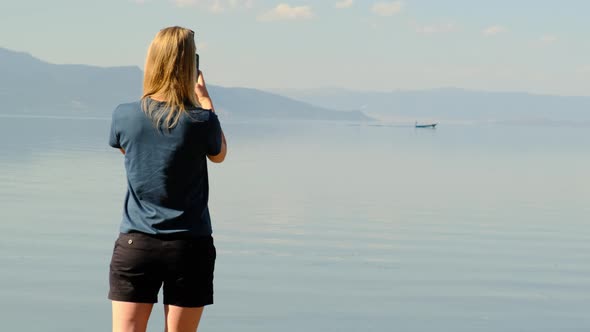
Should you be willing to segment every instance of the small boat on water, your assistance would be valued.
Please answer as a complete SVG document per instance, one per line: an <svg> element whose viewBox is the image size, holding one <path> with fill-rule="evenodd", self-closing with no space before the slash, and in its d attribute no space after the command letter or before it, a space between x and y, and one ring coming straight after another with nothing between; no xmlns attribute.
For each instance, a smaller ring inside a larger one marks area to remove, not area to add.
<svg viewBox="0 0 590 332"><path fill-rule="evenodd" d="M418 122L415 122L415 128L432 128L434 129L438 123L422 124L418 124Z"/></svg>

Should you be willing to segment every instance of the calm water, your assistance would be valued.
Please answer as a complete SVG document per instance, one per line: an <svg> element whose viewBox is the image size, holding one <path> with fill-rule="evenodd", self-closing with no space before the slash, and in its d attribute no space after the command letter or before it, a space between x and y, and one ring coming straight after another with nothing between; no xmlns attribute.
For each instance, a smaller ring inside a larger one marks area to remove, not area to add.
<svg viewBox="0 0 590 332"><path fill-rule="evenodd" d="M224 123L231 150L225 164L211 166L211 206L218 257L216 272L216 304L206 309L201 331L409 331L492 331L590 331L590 141L589 128L443 125L435 131L391 126L360 126L338 123L268 123ZM0 267L0 322L2 331L108 331L110 327L110 304L106 298L108 263L120 219L125 183L122 155L107 146L109 119L25 118L2 116L0 120ZM157 305L148 330L161 332L163 312Z"/></svg>

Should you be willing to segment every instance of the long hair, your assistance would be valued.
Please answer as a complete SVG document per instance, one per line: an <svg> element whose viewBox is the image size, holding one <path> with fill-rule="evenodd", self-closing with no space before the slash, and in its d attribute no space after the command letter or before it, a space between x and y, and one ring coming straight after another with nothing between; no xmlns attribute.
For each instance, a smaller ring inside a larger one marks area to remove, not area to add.
<svg viewBox="0 0 590 332"><path fill-rule="evenodd" d="M145 64L143 85L142 108L147 115L154 123L155 127L170 129L176 126L182 114L187 108L199 105L194 89L196 82L196 48L193 30L175 26L163 29L158 32L149 47ZM155 96L165 101L165 107L149 107L146 99L151 96Z"/></svg>

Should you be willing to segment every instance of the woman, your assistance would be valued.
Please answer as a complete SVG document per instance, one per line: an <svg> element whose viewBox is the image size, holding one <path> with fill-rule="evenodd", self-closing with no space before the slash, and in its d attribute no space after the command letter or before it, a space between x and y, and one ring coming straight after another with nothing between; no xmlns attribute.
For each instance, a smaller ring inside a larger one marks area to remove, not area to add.
<svg viewBox="0 0 590 332"><path fill-rule="evenodd" d="M128 186L119 237L116 241L110 266L110 286L109 297L112 301L113 332L145 331L153 305L162 286L167 332L196 331L204 306L213 303L213 273L216 253L213 241L208 205L208 187L207 158L214 163L220 163L226 158L227 148L224 136L210 99L203 76L196 68L194 31L179 27L170 27L160 31L150 45L146 59L142 100L132 103L119 105L113 113L109 145L120 150L124 154Z"/></svg>

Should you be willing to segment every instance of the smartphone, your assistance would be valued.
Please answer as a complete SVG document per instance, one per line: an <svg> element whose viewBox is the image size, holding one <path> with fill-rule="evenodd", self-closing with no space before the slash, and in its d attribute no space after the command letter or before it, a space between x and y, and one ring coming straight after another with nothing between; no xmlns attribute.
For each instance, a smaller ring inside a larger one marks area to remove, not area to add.
<svg viewBox="0 0 590 332"><path fill-rule="evenodd" d="M198 79L200 74L199 65L199 55L200 54L196 53L196 63L197 77L197 81Z"/></svg>

